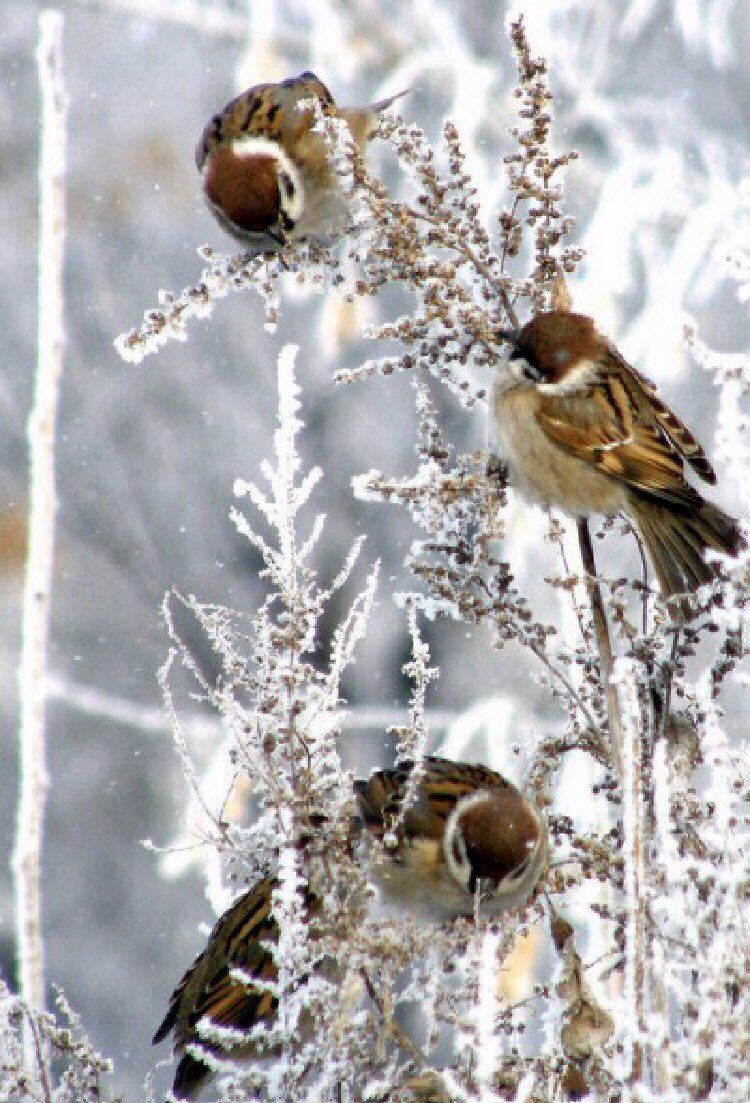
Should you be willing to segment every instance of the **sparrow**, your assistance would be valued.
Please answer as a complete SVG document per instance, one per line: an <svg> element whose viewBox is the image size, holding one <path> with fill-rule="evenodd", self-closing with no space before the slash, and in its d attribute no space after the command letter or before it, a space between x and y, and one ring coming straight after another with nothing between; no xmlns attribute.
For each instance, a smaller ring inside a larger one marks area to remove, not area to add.
<svg viewBox="0 0 750 1103"><path fill-rule="evenodd" d="M522 905L532 893L547 861L547 828L540 814L514 785L489 768L432 757L417 765L406 763L394 769L382 770L354 783L356 808L351 825L351 850L355 857L364 838L381 841L380 854L368 871L394 911L436 921L474 913L475 902L492 914ZM174 991L166 1014L152 1040L156 1045L172 1033L178 1061L172 1092L179 1099L195 1099L213 1074L209 1064L199 1054L251 1058L261 1056L254 1042L221 1044L201 1037L200 1020L250 1033L255 1023L272 1021L278 1004L272 987L279 976L271 948L280 933L271 907L277 880L268 875L239 897L217 921L205 946ZM323 909L319 896L308 886L305 896L305 906L313 937ZM247 980L231 975L241 969Z"/></svg>
<svg viewBox="0 0 750 1103"><path fill-rule="evenodd" d="M254 85L231 101L207 123L196 148L196 162L207 204L222 228L254 252L276 252L288 244L307 239L322 240L346 226L349 214L324 134L312 130L317 119L311 101L317 101L325 115L345 120L358 147L362 150L376 128L379 114L406 92L382 99L364 108L338 108L326 86L310 70L286 81Z"/></svg>
<svg viewBox="0 0 750 1103"><path fill-rule="evenodd" d="M526 903L535 888L548 861L547 825L538 810L511 782L487 766L466 764L429 756L417 766L407 762L393 769L375 771L368 780L354 782L359 821L370 836L382 842L384 857L374 865L370 873L380 896L379 903L385 914L406 913L423 920L436 921L474 914L477 902L482 913L493 916Z"/></svg>
<svg viewBox="0 0 750 1103"><path fill-rule="evenodd" d="M708 549L735 556L744 544L739 522L701 495L685 478L686 465L703 480L714 485L717 477L697 439L661 399L653 382L630 365L587 315L558 310L540 313L519 330L501 330L499 336L508 343L509 352L494 382L490 410L492 443L509 467L512 480L527 499L578 518L594 514L625 514L635 525L650 556L664 600L689 592L715 576L704 555Z"/></svg>

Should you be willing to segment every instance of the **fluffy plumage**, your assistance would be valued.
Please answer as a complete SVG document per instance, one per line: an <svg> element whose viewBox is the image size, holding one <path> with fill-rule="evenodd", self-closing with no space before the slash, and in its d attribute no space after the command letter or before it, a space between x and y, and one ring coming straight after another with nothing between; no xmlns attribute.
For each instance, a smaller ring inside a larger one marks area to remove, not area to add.
<svg viewBox="0 0 750 1103"><path fill-rule="evenodd" d="M705 499L685 478L686 464L703 480L713 484L717 478L698 440L661 399L653 383L627 363L612 343L599 334L591 317L562 311L541 313L518 332L502 332L510 347L509 359L495 381L491 413L496 447L509 464L520 490L530 499L577 516L624 513L634 521L646 545L665 599L694 589L714 576L704 554L709 549L735 555L743 543L738 521Z"/></svg>
<svg viewBox="0 0 750 1103"><path fill-rule="evenodd" d="M362 149L377 124L378 115L399 96L388 97L364 108L337 108L328 88L310 71L282 82L254 85L228 103L222 111L213 116L204 129L196 149L196 164L202 177L204 198L222 228L253 251L276 251L288 243L306 239L323 239L346 226L349 211L331 163L324 135L313 131L315 112L305 101L317 101L324 114L346 120L356 144Z"/></svg>
<svg viewBox="0 0 750 1103"><path fill-rule="evenodd" d="M393 841L384 861L374 866L374 877L389 905L399 911L433 921L473 912L477 892L482 909L494 913L522 904L534 890L547 861L547 828L541 816L513 785L492 769L427 757L416 776L412 764L374 773L368 780L354 782L358 812L350 830L353 853L368 840ZM278 1001L265 985L278 979L277 969L269 945L278 939L278 927L271 910L276 879L267 876L238 898L216 923L204 948L175 989L166 1014L152 1041L157 1044L173 1033L175 1052L179 1057L172 1090L177 1098L195 1099L212 1074L195 1049L242 1058L257 1057L257 1048L250 1042L225 1049L201 1038L198 1026L202 1018L248 1033L257 1022L273 1020ZM306 891L307 916L313 933L322 908L315 892ZM243 981L230 974L238 968L253 980Z"/></svg>

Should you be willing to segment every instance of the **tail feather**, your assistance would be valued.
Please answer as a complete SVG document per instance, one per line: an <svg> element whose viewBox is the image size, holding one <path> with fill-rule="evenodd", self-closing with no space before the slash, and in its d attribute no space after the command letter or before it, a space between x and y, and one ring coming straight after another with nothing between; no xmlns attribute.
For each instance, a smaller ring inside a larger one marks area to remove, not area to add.
<svg viewBox="0 0 750 1103"><path fill-rule="evenodd" d="M679 561L675 559L675 551L670 546L669 540L659 533L648 512L633 510L639 532L647 549L650 560L656 574L661 592L665 597L682 589L682 572L679 565Z"/></svg>
<svg viewBox="0 0 750 1103"><path fill-rule="evenodd" d="M212 1075L210 1068L202 1062L189 1054L184 1054L179 1062L175 1074L172 1090L173 1094L177 1099L192 1100L196 1099Z"/></svg>
<svg viewBox="0 0 750 1103"><path fill-rule="evenodd" d="M377 101L363 108L345 108L341 112L351 131L354 139L358 146L363 147L366 141L370 139L377 129L380 114L397 100L409 94L412 89L406 89L400 92Z"/></svg>
<svg viewBox="0 0 750 1103"><path fill-rule="evenodd" d="M379 114L384 110L391 106L397 100L404 97L410 93L412 89L408 88L370 104L367 110L373 114Z"/></svg>
<svg viewBox="0 0 750 1103"><path fill-rule="evenodd" d="M677 510L674 505L667 506L643 495L631 495L630 508L645 543L665 599L689 591L713 579L716 573L712 564L706 562L705 553L710 549L729 555L736 555L744 544L739 522L718 507L703 500L696 492L693 506Z"/></svg>

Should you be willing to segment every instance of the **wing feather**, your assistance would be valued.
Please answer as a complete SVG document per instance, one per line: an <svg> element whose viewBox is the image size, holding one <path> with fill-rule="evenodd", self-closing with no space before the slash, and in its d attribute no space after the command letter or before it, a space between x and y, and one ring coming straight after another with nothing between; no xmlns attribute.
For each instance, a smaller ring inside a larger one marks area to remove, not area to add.
<svg viewBox="0 0 750 1103"><path fill-rule="evenodd" d="M640 491L679 505L692 505L696 500L696 493L684 479L684 461L688 462L698 474L710 481L713 473L698 442L659 398L652 384L633 370L619 357L608 359L590 390L588 402L558 394L540 394L536 420L549 439L570 454Z"/></svg>
<svg viewBox="0 0 750 1103"><path fill-rule="evenodd" d="M626 369L625 378L630 378L646 397L649 407L660 427L673 446L699 477L711 484L716 484L716 475L701 445L691 432L661 398L656 387L648 378L626 363L618 354L619 358Z"/></svg>
<svg viewBox="0 0 750 1103"><path fill-rule="evenodd" d="M423 763L424 774L414 793L414 799L401 819L401 836L442 840L446 817L460 798L479 788L494 788L508 785L501 775L487 767L463 763L459 764L437 757L426 757ZM401 806L414 765L409 762L393 769L376 771L368 780L355 783L355 789L361 817L366 827L375 837L382 838L393 822L400 819Z"/></svg>

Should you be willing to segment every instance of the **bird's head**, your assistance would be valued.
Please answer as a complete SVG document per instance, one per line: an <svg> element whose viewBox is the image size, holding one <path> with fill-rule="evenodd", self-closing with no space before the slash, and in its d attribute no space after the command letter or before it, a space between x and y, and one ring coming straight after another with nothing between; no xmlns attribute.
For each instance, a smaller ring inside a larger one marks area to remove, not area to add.
<svg viewBox="0 0 750 1103"><path fill-rule="evenodd" d="M287 241L304 209L304 189L299 171L278 142L260 135L245 135L223 141L206 155L201 165L204 192L207 203L222 225L241 240L244 235L267 234L282 244Z"/></svg>
<svg viewBox="0 0 750 1103"><path fill-rule="evenodd" d="M448 868L455 881L471 894L494 898L496 903L506 898L508 907L517 906L530 895L545 865L547 856L547 830L543 819L531 803L513 785L501 788L484 790L467 795L457 802L447 822L444 837L444 853Z"/></svg>
<svg viewBox="0 0 750 1103"><path fill-rule="evenodd" d="M539 314L519 330L503 329L497 335L508 344L507 369L519 382L539 387L544 392L556 394L573 393L587 386L596 371L607 348L607 343L598 332L592 319L585 315L564 311L548 311Z"/></svg>

